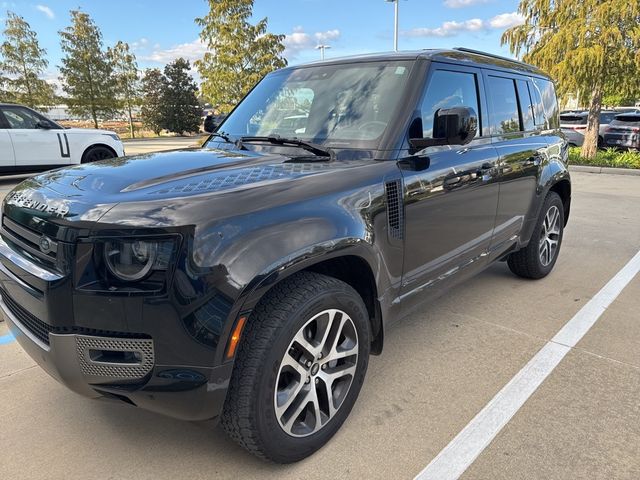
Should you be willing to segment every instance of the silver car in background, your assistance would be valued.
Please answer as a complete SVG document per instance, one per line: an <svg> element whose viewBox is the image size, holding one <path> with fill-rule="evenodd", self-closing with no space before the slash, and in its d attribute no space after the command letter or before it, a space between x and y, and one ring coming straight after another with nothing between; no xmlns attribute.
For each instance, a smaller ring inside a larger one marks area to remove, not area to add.
<svg viewBox="0 0 640 480"><path fill-rule="evenodd" d="M570 146L582 146L584 141L584 136L587 127L588 111L573 111L560 113L560 125L562 130L565 135ZM599 147L604 147L604 134L609 124L620 112L611 110L609 111L602 111L600 115L600 122L598 144Z"/></svg>

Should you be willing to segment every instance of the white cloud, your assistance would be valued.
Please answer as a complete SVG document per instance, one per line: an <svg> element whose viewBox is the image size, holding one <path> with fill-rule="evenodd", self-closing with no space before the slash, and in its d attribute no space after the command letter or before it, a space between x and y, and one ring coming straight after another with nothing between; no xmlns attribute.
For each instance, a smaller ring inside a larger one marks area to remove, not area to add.
<svg viewBox="0 0 640 480"><path fill-rule="evenodd" d="M36 5L36 9L44 14L50 19L54 19L55 15L52 9L48 6L39 4L40 5Z"/></svg>
<svg viewBox="0 0 640 480"><path fill-rule="evenodd" d="M445 0L444 3L445 6L451 8L461 8L468 7L481 4L487 3L491 0Z"/></svg>
<svg viewBox="0 0 640 480"><path fill-rule="evenodd" d="M201 58L207 50L206 46L199 38L191 42L176 45L166 49L161 49L157 43L150 52L139 56L140 60L157 63L164 64L168 63L180 57L184 58L192 62ZM138 41L137 47L144 47L148 44L148 40L144 38Z"/></svg>
<svg viewBox="0 0 640 480"><path fill-rule="evenodd" d="M450 21L445 22L440 26L436 28L416 28L402 33L409 37L446 37L455 36L463 32L472 32L482 30L485 28L485 23L480 19L473 19L462 22Z"/></svg>
<svg viewBox="0 0 640 480"><path fill-rule="evenodd" d="M312 34L306 33L303 28L304 27L299 26L294 28L292 33L285 36L284 42L285 48L284 56L288 59L296 58L302 51L315 49L317 45L337 40L340 37L341 33L338 29L329 30L322 32L316 32Z"/></svg>
<svg viewBox="0 0 640 480"><path fill-rule="evenodd" d="M522 15L516 12L512 12L510 13L505 13L497 15L489 20L489 25L493 28L500 29L504 29L523 24L524 23L524 19Z"/></svg>
<svg viewBox="0 0 640 480"><path fill-rule="evenodd" d="M511 12L497 15L488 20L472 19L460 22L454 21L450 21L444 22L441 26L434 28L415 28L411 30L402 32L402 35L409 37L450 37L467 32L474 32L485 31L493 29L506 29L524 23L523 17L516 12Z"/></svg>

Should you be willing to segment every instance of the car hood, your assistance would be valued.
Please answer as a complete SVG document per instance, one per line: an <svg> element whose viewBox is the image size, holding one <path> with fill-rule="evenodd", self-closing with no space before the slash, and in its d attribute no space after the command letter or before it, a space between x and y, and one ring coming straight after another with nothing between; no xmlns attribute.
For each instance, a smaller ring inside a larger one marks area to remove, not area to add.
<svg viewBox="0 0 640 480"><path fill-rule="evenodd" d="M99 162L54 170L31 178L21 183L4 199L3 213L26 225L23 216L34 215L60 226L70 223L90 225L103 218L110 211L108 222L116 223L120 221L116 211L130 211L119 217L136 218L136 222L169 225L179 222L153 220L151 212L158 209L180 211L181 223L188 222L192 211L197 207L208 215L228 216L241 210L259 209L278 198L277 193L295 187L299 199L310 188L309 184L300 186L309 177L331 174L335 175L334 179L323 178L313 182L313 188L343 183L346 177L338 172L371 163L371 161L320 161L310 158L293 162L286 156L245 151L232 151L201 149L187 149L128 157L115 158Z"/></svg>
<svg viewBox="0 0 640 480"><path fill-rule="evenodd" d="M118 135L113 131L98 129L80 128L65 128L62 132L69 134L85 134L104 135Z"/></svg>

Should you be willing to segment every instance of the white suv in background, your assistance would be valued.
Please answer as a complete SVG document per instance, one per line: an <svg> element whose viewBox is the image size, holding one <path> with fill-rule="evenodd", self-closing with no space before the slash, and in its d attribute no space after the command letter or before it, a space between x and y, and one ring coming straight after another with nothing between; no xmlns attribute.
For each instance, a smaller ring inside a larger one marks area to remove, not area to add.
<svg viewBox="0 0 640 480"><path fill-rule="evenodd" d="M123 144L116 133L104 130L72 128L66 129L35 111L27 107L13 104L0 104L0 173L39 171L64 166L123 156L124 152Z"/></svg>

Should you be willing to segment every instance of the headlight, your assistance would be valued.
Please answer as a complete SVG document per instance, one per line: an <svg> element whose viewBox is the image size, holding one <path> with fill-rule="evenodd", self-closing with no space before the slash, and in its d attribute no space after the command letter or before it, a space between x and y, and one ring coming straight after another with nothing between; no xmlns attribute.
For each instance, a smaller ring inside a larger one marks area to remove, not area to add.
<svg viewBox="0 0 640 480"><path fill-rule="evenodd" d="M155 271L167 269L174 249L175 242L171 240L158 241L135 239L117 239L105 241L103 245L103 258L108 270L116 279L126 282L134 282L142 280Z"/></svg>

